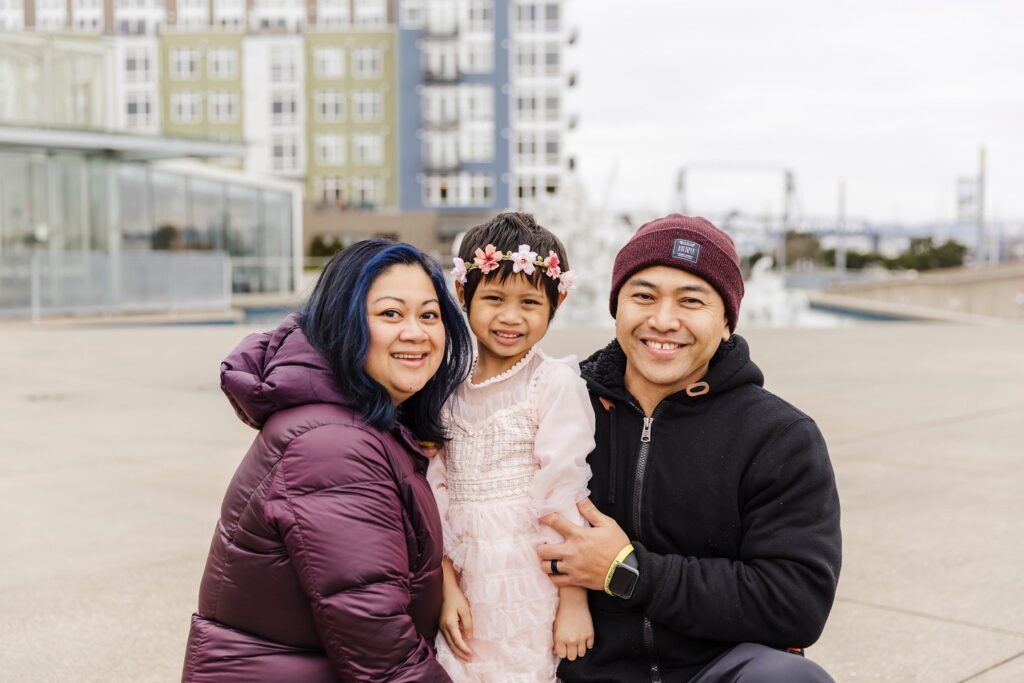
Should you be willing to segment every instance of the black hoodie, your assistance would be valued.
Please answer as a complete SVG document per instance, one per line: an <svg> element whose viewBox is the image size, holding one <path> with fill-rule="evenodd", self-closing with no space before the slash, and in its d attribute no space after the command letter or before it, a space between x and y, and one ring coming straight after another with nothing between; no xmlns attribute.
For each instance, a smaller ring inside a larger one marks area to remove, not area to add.
<svg viewBox="0 0 1024 683"><path fill-rule="evenodd" d="M631 600L622 600L597 591L589 591L596 646L584 658L560 663L559 676L566 683L658 681L687 681L717 656L741 641L782 648L810 646L820 636L834 599L841 562L840 511L832 468L823 438L811 418L763 388L763 374L750 359L747 342L735 334L716 351L704 380L710 387L706 394L693 397L682 391L663 400L648 419L624 386L625 354L615 341L581 364L596 414L596 448L588 459L594 474L590 486L594 503L621 526L636 547L641 576Z"/></svg>

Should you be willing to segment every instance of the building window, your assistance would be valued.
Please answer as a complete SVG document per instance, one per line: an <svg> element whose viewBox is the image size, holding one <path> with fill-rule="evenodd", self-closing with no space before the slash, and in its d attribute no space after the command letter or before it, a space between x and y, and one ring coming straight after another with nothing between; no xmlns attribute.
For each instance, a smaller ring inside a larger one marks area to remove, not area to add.
<svg viewBox="0 0 1024 683"><path fill-rule="evenodd" d="M354 204L361 207L370 208L376 206L381 202L383 193L381 179L374 177L352 177L352 197Z"/></svg>
<svg viewBox="0 0 1024 683"><path fill-rule="evenodd" d="M317 163L323 165L341 165L345 163L345 136L334 134L320 134L314 136L314 141Z"/></svg>
<svg viewBox="0 0 1024 683"><path fill-rule="evenodd" d="M354 0L354 11L353 24L361 27L378 26L382 26L386 24L387 12L387 0Z"/></svg>
<svg viewBox="0 0 1024 683"><path fill-rule="evenodd" d="M550 136L545 142L545 164L550 165L558 165L559 161L559 152L560 146L558 138L555 136Z"/></svg>
<svg viewBox="0 0 1024 683"><path fill-rule="evenodd" d="M353 120L362 122L371 121L379 121L383 115L382 95L379 92L362 90L352 92L353 100Z"/></svg>
<svg viewBox="0 0 1024 683"><path fill-rule="evenodd" d="M315 110L316 120L324 122L335 122L344 120L344 113L345 109L344 94L338 91L315 91L314 96Z"/></svg>
<svg viewBox="0 0 1024 683"><path fill-rule="evenodd" d="M328 47L314 48L314 72L317 77L322 78L339 78L345 76L345 68L344 53L342 48Z"/></svg>
<svg viewBox="0 0 1024 683"><path fill-rule="evenodd" d="M297 136L290 134L275 134L272 139L272 166L275 171L290 171L297 170L298 162L298 141Z"/></svg>
<svg viewBox="0 0 1024 683"><path fill-rule="evenodd" d="M560 24L560 5L556 2L550 2L545 5L544 14L545 29L548 31L558 31Z"/></svg>
<svg viewBox="0 0 1024 683"><path fill-rule="evenodd" d="M238 97L236 93L224 92L213 92L208 94L208 114L211 121L221 123L235 122L238 118Z"/></svg>
<svg viewBox="0 0 1024 683"><path fill-rule="evenodd" d="M135 128L148 127L153 125L153 100L149 92L130 92L126 94L126 125L130 128Z"/></svg>
<svg viewBox="0 0 1024 683"><path fill-rule="evenodd" d="M494 91L492 86L475 85L460 87L460 120L465 121L490 122L494 120Z"/></svg>
<svg viewBox="0 0 1024 683"><path fill-rule="evenodd" d="M400 0L401 4L400 9L400 20L401 28L416 30L423 28L425 20L425 0Z"/></svg>
<svg viewBox="0 0 1024 683"><path fill-rule="evenodd" d="M151 68L150 51L145 48L127 48L125 52L125 79L127 83L148 82L151 80Z"/></svg>
<svg viewBox="0 0 1024 683"><path fill-rule="evenodd" d="M549 121L557 121L560 117L560 98L558 94L547 94L545 97L545 118Z"/></svg>
<svg viewBox="0 0 1024 683"><path fill-rule="evenodd" d="M536 3L532 2L523 2L515 5L515 27L517 32L532 32L537 30L538 8Z"/></svg>
<svg viewBox="0 0 1024 683"><path fill-rule="evenodd" d="M544 50L544 73L548 76L556 76L559 74L560 60L560 49L558 43L547 43Z"/></svg>
<svg viewBox="0 0 1024 683"><path fill-rule="evenodd" d="M296 78L296 60L294 50L289 47L274 47L270 53L270 68L271 72L270 76L271 82L280 83L293 83Z"/></svg>
<svg viewBox="0 0 1024 683"><path fill-rule="evenodd" d="M196 92L174 92L171 97L171 120L177 123L191 123L198 122L200 118L200 112L201 94Z"/></svg>
<svg viewBox="0 0 1024 683"><path fill-rule="evenodd" d="M295 123L297 116L297 97L294 91L278 91L271 94L271 105L272 123L277 124L291 124Z"/></svg>
<svg viewBox="0 0 1024 683"><path fill-rule="evenodd" d="M383 153L384 143L383 136L378 134L363 134L353 136L352 144L353 146L353 160L355 164L368 165L378 165L383 163Z"/></svg>
<svg viewBox="0 0 1024 683"><path fill-rule="evenodd" d="M516 137L515 154L515 160L517 165L524 166L535 165L537 162L537 142L535 133L531 132L519 132Z"/></svg>
<svg viewBox="0 0 1024 683"><path fill-rule="evenodd" d="M488 126L480 129L465 129L461 132L459 141L460 149L459 155L462 160L469 162L492 162L494 157L494 144L492 127Z"/></svg>
<svg viewBox="0 0 1024 683"><path fill-rule="evenodd" d="M460 67L463 72L473 74L489 73L494 70L493 59L493 41L489 40L484 41L475 40L471 41L463 41L460 45Z"/></svg>
<svg viewBox="0 0 1024 683"><path fill-rule="evenodd" d="M538 189L537 184L537 179L532 176L520 176L516 182L516 194L519 199L532 199L536 198Z"/></svg>
<svg viewBox="0 0 1024 683"><path fill-rule="evenodd" d="M324 204L333 204L343 207L347 205L348 201L347 185L344 178L335 176L328 176L324 177L319 177L314 179L314 193Z"/></svg>
<svg viewBox="0 0 1024 683"><path fill-rule="evenodd" d="M492 0L469 0L468 5L468 18L466 29L470 32L491 32L493 29L493 4Z"/></svg>
<svg viewBox="0 0 1024 683"><path fill-rule="evenodd" d="M537 63L535 45L527 43L518 45L515 51L515 76L522 78L526 78L535 76L537 72Z"/></svg>
<svg viewBox="0 0 1024 683"><path fill-rule="evenodd" d="M188 80L198 78L199 72L199 51L194 48L172 48L170 52L171 60L171 74L172 78L180 80Z"/></svg>
<svg viewBox="0 0 1024 683"><path fill-rule="evenodd" d="M494 180L493 176L481 174L474 174L468 178L469 189L468 196L468 200L471 205L491 205L494 195Z"/></svg>
<svg viewBox="0 0 1024 683"><path fill-rule="evenodd" d="M208 72L211 79L225 80L230 79L234 79L237 75L237 52L234 48L221 47L211 49L207 52Z"/></svg>
<svg viewBox="0 0 1024 683"><path fill-rule="evenodd" d="M538 104L536 95L532 92L521 92L515 96L515 112L518 121L531 121L536 119L537 115Z"/></svg>
<svg viewBox="0 0 1024 683"><path fill-rule="evenodd" d="M321 26L342 26L349 24L349 12L350 0L319 0L317 7L317 24Z"/></svg>
<svg viewBox="0 0 1024 683"><path fill-rule="evenodd" d="M353 75L357 78L377 78L381 77L382 73L383 52L381 48L375 47L364 47L353 50Z"/></svg>

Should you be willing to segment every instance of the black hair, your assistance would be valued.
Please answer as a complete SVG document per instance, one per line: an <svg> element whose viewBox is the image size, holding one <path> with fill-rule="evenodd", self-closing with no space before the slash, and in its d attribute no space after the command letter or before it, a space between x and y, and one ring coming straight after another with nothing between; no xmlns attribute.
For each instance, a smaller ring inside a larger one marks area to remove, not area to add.
<svg viewBox="0 0 1024 683"><path fill-rule="evenodd" d="M440 416L442 406L470 372L473 347L470 333L437 262L411 245L379 239L358 242L335 255L323 270L308 300L300 312L299 324L310 343L324 355L342 389L359 407L366 422L379 429L390 429L400 420L420 439L441 442L445 439ZM430 279L438 298L445 339L444 357L438 370L422 389L397 408L385 388L366 374L364 367L370 343L366 296L374 281L387 269L397 264L412 264L421 266Z"/></svg>
<svg viewBox="0 0 1024 683"><path fill-rule="evenodd" d="M565 248L559 239L547 229L537 223L531 214L520 212L506 212L499 215L486 223L475 226L466 233L462 240L459 251L459 257L468 264L472 264L476 249L482 250L490 243L500 252L517 252L519 245L526 244L543 259L552 251L558 256L560 270L564 273L570 269ZM497 278L499 283L503 283L514 274L512 261L501 260L498 268L485 275L477 268L467 271L467 280L463 287L466 312L470 310L475 291L482 281ZM547 276L545 268L537 266L531 275L518 273L546 293L550 308L549 320L553 318L559 303L558 279Z"/></svg>

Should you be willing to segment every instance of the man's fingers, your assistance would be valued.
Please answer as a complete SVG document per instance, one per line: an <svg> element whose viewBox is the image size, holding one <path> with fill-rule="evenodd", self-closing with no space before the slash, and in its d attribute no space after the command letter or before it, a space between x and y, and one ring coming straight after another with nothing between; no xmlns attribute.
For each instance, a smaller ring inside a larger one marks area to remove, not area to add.
<svg viewBox="0 0 1024 683"><path fill-rule="evenodd" d="M537 552L542 561L544 561L550 564L550 560L555 559L561 560L565 555L566 552L564 544L543 544L537 547ZM550 574L550 565L546 571Z"/></svg>
<svg viewBox="0 0 1024 683"><path fill-rule="evenodd" d="M585 643L581 641L577 645L577 656L582 657L587 653L587 647Z"/></svg>
<svg viewBox="0 0 1024 683"><path fill-rule="evenodd" d="M593 649L594 645L594 637L592 636L586 640L586 648L589 649Z"/></svg>
<svg viewBox="0 0 1024 683"><path fill-rule="evenodd" d="M565 539L575 537L581 527L570 522L556 512L541 517L539 521L555 530Z"/></svg>
<svg viewBox="0 0 1024 683"><path fill-rule="evenodd" d="M565 658L567 655L567 648L565 642L558 642L556 645L556 653L559 658Z"/></svg>
<svg viewBox="0 0 1024 683"><path fill-rule="evenodd" d="M577 503L577 507L582 516L593 526L600 526L606 522L609 518L605 515L601 513L588 497ZM561 532L560 528L556 530Z"/></svg>

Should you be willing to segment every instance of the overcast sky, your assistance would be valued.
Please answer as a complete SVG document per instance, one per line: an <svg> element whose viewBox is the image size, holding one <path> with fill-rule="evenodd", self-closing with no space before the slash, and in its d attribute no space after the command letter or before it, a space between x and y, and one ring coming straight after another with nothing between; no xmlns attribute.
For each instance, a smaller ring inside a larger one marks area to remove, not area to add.
<svg viewBox="0 0 1024 683"><path fill-rule="evenodd" d="M988 150L988 217L1024 221L1024 3L1013 0L861 0L857 2L734 0L571 0L569 19L581 32L569 59L579 67L580 83L571 100L581 119L574 138L583 179L595 198L607 195L611 208L671 209L677 169L688 165L688 200L693 213L780 211L783 197L781 174L770 169L786 167L795 171L800 211L807 215L835 216L839 179L846 179L847 214L872 220L917 222L954 217L956 178L977 173L979 145ZM721 171L698 164L726 164L744 170Z"/></svg>

